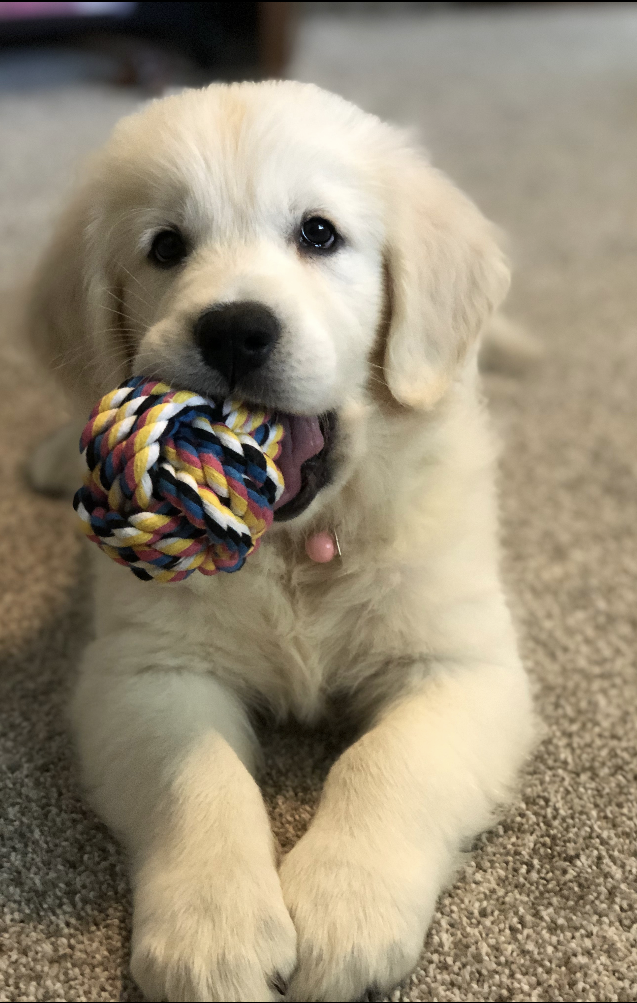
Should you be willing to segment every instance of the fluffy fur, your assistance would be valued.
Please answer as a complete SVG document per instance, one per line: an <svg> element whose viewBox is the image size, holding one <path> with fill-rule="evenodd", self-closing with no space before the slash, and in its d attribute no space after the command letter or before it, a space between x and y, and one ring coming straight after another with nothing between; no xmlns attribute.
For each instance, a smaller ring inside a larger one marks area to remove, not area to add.
<svg viewBox="0 0 637 1003"><path fill-rule="evenodd" d="M272 528L259 551L237 575L195 576L175 587L138 582L128 571L96 555L97 633L86 652L73 710L85 781L93 804L130 851L135 896L132 972L149 999L177 1001L350 1000L392 988L415 964L438 896L464 850L507 798L534 736L530 698L499 576L493 445L480 395L476 362L479 333L507 291L508 271L491 227L470 202L395 130L331 94L297 83L215 86L157 101L119 124L60 226L38 275L31 308L34 338L62 374L81 414L131 370L211 394L216 386L194 347L191 324L210 305L248 299L262 301L279 316L285 333L262 380L259 400L283 410L311 414L334 408L339 418L338 474L299 518ZM361 723L360 736L333 765L313 825L279 866L254 771L257 751L249 714L254 706L312 722L335 706ZM303 217L328 216L345 238L337 253L320 258L301 255L295 235ZM189 236L191 254L177 270L155 269L146 256L156 230L173 225ZM303 551L308 532L337 529L343 556L326 565L312 564Z"/></svg>

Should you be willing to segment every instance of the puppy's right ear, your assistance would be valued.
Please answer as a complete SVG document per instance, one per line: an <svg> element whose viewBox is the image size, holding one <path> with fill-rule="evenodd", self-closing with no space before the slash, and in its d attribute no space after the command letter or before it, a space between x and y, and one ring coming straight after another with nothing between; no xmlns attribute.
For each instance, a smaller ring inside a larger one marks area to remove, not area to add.
<svg viewBox="0 0 637 1003"><path fill-rule="evenodd" d="M122 363L125 367L125 345L118 343L117 336L109 338L108 360L104 359L103 337L106 331L115 332L125 324L115 283L109 277L96 247L97 225L92 209L91 186L86 186L60 219L51 241L35 273L29 299L27 322L31 341L38 355L54 372L66 391L74 408L85 417L104 391L104 375L101 371L107 361L110 373L119 369L117 356L121 347Z"/></svg>

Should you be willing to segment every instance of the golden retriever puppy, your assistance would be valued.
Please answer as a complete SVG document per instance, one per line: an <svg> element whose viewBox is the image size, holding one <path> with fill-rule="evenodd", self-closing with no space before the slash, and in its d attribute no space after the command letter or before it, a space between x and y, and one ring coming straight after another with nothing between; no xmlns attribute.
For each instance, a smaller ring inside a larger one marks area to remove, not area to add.
<svg viewBox="0 0 637 1003"><path fill-rule="evenodd" d="M193 576L175 586L143 582L96 551L96 639L85 652L73 713L86 786L95 809L129 849L134 897L132 972L151 1001L347 1001L390 990L416 963L438 896L465 850L507 799L534 737L531 702L499 576L493 445L479 387L476 362L480 330L506 293L509 269L481 212L393 128L315 86L286 82L207 87L157 101L119 123L61 224L36 280L31 321L40 348L57 361L84 418L101 394L135 372L219 399L231 393L287 415L286 494L261 548L237 575ZM332 767L311 828L279 865L255 773L254 707L313 723L336 705L360 724L359 736Z"/></svg>

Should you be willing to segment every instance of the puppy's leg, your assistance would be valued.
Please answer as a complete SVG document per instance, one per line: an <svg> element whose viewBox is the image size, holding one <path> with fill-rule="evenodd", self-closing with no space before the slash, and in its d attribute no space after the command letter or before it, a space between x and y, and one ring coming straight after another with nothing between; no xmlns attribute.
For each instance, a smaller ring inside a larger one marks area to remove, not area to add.
<svg viewBox="0 0 637 1003"><path fill-rule="evenodd" d="M295 932L282 897L269 824L259 790L249 771L254 750L251 728L239 701L221 684L182 659L182 667L145 663L139 655L137 663L129 651L141 652L138 633L127 650L126 634L90 646L74 705L74 714L85 778L94 806L127 846L131 856L134 897L132 973L147 997L154 1001L259 1001L279 999L296 961Z"/></svg>
<svg viewBox="0 0 637 1003"><path fill-rule="evenodd" d="M349 1001L390 990L416 964L438 895L473 837L492 822L494 809L506 799L517 770L531 743L533 727L526 681L521 669L476 663L432 666L420 686L386 711L379 721L336 762L328 777L321 803L310 829L285 859L280 872L284 896L297 929L299 964L290 989L294 999L301 1001Z"/></svg>

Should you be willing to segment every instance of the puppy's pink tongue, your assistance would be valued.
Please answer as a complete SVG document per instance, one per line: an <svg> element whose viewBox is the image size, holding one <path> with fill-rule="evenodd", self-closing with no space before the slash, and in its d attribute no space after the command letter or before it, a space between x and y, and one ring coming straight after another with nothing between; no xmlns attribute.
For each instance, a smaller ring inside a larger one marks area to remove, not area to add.
<svg viewBox="0 0 637 1003"><path fill-rule="evenodd" d="M297 495L301 488L301 466L305 461L319 453L324 447L324 440L317 416L309 417L293 415L284 415L281 419L284 429L281 452L276 462L283 476L284 482L284 490L274 509L279 508Z"/></svg>
<svg viewBox="0 0 637 1003"><path fill-rule="evenodd" d="M279 508L298 494L302 485L301 467L304 462L320 452L325 444L317 417L309 417L286 415L281 418L284 429L281 452L277 461L284 480L284 491L274 508ZM306 552L309 558L318 563L327 563L332 560L336 552L334 537L329 532L318 532L308 538L305 545Z"/></svg>

